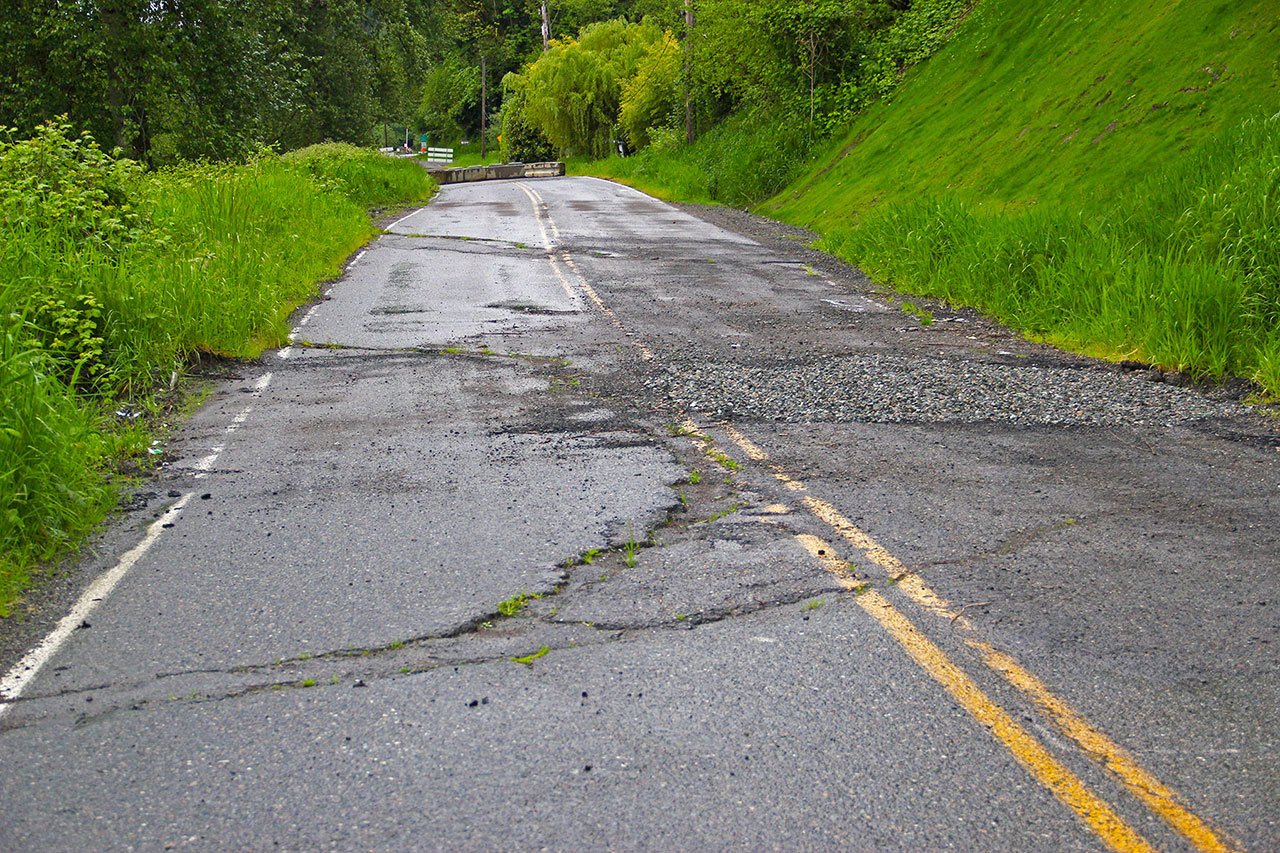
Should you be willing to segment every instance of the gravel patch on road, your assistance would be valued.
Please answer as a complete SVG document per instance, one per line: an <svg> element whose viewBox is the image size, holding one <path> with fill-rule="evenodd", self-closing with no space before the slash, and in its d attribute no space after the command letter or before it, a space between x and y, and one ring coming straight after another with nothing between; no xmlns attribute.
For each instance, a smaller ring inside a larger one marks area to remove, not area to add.
<svg viewBox="0 0 1280 853"><path fill-rule="evenodd" d="M872 353L746 364L702 361L674 356L663 359L666 371L652 379L653 389L678 407L715 416L790 422L967 423L997 422L1022 425L1173 426L1199 420L1237 417L1250 409L1236 401L1197 390L1148 381L1109 369L996 364L978 361Z"/></svg>

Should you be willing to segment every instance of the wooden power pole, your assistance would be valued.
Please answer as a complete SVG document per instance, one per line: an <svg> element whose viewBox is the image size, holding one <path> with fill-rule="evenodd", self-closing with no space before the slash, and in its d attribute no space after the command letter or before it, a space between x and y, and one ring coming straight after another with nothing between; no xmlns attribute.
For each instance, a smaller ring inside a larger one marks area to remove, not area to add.
<svg viewBox="0 0 1280 853"><path fill-rule="evenodd" d="M694 16L692 0L684 0L685 37L684 52L684 76L685 119L686 143L691 144L695 139L693 107L691 93L691 61L692 37L694 25Z"/></svg>
<svg viewBox="0 0 1280 853"><path fill-rule="evenodd" d="M486 59L482 54L481 59L482 85L480 125L480 150L482 163L486 155L486 142L487 100L487 76Z"/></svg>

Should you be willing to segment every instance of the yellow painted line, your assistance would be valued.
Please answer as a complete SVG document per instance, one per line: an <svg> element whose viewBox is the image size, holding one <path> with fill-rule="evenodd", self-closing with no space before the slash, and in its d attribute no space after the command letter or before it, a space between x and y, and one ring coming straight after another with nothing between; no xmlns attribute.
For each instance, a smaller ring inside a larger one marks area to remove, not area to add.
<svg viewBox="0 0 1280 853"><path fill-rule="evenodd" d="M1236 849L1221 840L1205 822L1180 804L1178 794L1138 764L1136 760L1054 694L1037 678L1008 655L995 649L983 640L967 639L966 643L979 652L985 663L1035 702L1067 736L1121 780L1130 791L1199 849L1205 851L1228 851Z"/></svg>
<svg viewBox="0 0 1280 853"><path fill-rule="evenodd" d="M639 352L643 361L652 361L655 355L645 344L634 337L634 333L627 329L616 313L606 304L579 269L570 252L561 250L557 256L554 252L554 245L560 241L560 232L542 196L535 190L523 184L515 184L530 200L550 265L563 287L576 304L579 297L561 270L558 261L562 263L573 272L580 289L615 328L622 332ZM549 238L547 231L548 227L551 233Z"/></svg>
<svg viewBox="0 0 1280 853"><path fill-rule="evenodd" d="M1032 776L1079 816L1108 846L1117 851L1154 851L1153 847L1073 773L1063 765L1005 711L991 700L972 679L948 658L946 654L879 593L858 585L849 575L847 565L836 556L832 547L817 537L800 534L796 540L849 590L861 590L854 600L937 682L975 719L991 733Z"/></svg>
<svg viewBox="0 0 1280 853"><path fill-rule="evenodd" d="M618 330L623 332L638 351L643 361L650 361L654 360L654 354L645 344L634 337L634 333L627 329L616 313L606 304L579 269L568 251L560 251L560 258L575 275L581 288L602 313Z"/></svg>
<svg viewBox="0 0 1280 853"><path fill-rule="evenodd" d="M976 638L969 638L965 642L976 650L984 663L1032 701L1062 733L1119 779L1134 796L1202 851L1229 851L1239 849L1238 845L1223 840L1206 822L1182 804L1180 795L1144 768L1125 750L1108 737L1009 655ZM884 571L902 592L916 604L945 620L955 629L968 633L975 632L972 623L896 557L827 501L807 493L805 484L790 476L779 466L769 463L773 476L788 490L805 493L801 499L806 508L862 554L864 558ZM748 458L761 463L770 462L766 452L730 424L720 424L720 428ZM697 431L697 425L686 419L687 428Z"/></svg>
<svg viewBox="0 0 1280 853"><path fill-rule="evenodd" d="M561 269L554 255L549 252L547 256L551 267L558 279L563 289L569 297L572 303L576 306L581 306L581 297L572 287L570 282Z"/></svg>

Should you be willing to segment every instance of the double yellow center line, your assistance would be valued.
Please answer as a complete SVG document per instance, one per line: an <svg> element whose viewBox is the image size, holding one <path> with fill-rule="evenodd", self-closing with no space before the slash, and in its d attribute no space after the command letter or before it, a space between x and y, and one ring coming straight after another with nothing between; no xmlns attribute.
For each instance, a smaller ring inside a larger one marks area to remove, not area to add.
<svg viewBox="0 0 1280 853"><path fill-rule="evenodd" d="M868 561L886 574L913 603L945 620L952 628L968 635L963 641L976 652L985 665L1024 695L1067 737L1121 781L1131 793L1201 851L1233 850L1205 822L1181 803L1178 794L1140 765L1135 759L1010 656L978 638L969 620L832 504L809 493L808 486L771 462L766 452L730 424L717 426L751 460L765 465L786 490L800 494L800 503ZM855 600L936 680L998 739L1031 774L1081 817L1112 848L1125 851L1150 850L1152 846L996 704L972 680L882 595L859 584L849 574L848 564L836 557L834 549L819 538L800 534L796 540L847 588L859 593ZM688 420L684 428L698 435L704 432Z"/></svg>
<svg viewBox="0 0 1280 853"><path fill-rule="evenodd" d="M810 493L807 485L771 461L765 451L730 424L717 426L750 460L765 466L785 489L796 494L802 505L871 564L885 573L912 603L946 621L989 668L1028 699L1064 735L1118 779L1137 798L1200 851L1237 850L1180 802L1180 797L1013 658L978 637L970 621L897 558L830 503ZM1021 725L883 595L856 580L830 544L817 537L801 534L795 539L847 589L853 591L860 607L900 644L913 660L996 738L1035 779L1072 810L1110 847L1119 851L1151 851L1154 847ZM587 280L567 251L554 249L560 233L539 193L519 184L532 203L551 266L567 291L581 290L611 324L624 333L644 361L653 361L654 353L629 331ZM692 435L703 436L705 431L688 419L683 425ZM571 286L556 261L568 267L576 280Z"/></svg>

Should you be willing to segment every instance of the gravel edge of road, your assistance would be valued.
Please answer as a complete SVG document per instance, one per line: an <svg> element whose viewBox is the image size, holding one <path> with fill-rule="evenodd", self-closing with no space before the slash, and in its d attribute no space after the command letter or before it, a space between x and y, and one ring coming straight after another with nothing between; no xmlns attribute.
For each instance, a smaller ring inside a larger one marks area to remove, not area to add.
<svg viewBox="0 0 1280 853"><path fill-rule="evenodd" d="M682 203L669 203L676 209L805 263L841 288L894 309L907 300L941 318L956 319L968 330L991 342L998 342L1040 367L1084 368L1095 374L1113 374L1117 381L1140 383L1149 390L1169 390L1172 396L1193 402L1200 413L1176 420L1196 421L1198 429L1228 440L1240 440L1280 447L1280 402L1258 405L1244 402L1261 391L1252 381L1238 378L1219 383L1196 381L1181 373L1165 373L1156 368L1130 361L1111 362L1031 340L973 308L952 306L939 299L903 293L876 282L847 261L811 246L821 236L808 230L729 206ZM1217 415L1206 415L1208 409L1218 409Z"/></svg>

